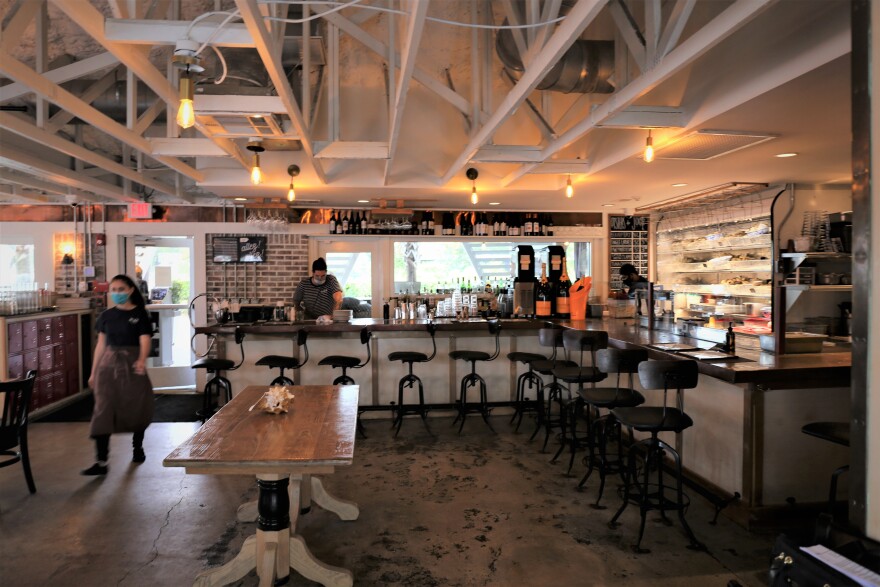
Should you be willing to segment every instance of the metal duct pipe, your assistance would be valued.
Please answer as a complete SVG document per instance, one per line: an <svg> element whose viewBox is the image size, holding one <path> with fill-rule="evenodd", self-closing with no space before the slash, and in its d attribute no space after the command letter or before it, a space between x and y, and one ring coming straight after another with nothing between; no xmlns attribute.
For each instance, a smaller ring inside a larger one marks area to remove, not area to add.
<svg viewBox="0 0 880 587"><path fill-rule="evenodd" d="M608 81L614 71L614 41L577 40L568 50L538 85L536 89L570 93L611 93L615 88ZM517 49L512 32L508 29L501 29L496 36L496 51L501 61L512 77L518 80L524 71L522 58ZM562 14L570 8L566 2L563 6Z"/></svg>

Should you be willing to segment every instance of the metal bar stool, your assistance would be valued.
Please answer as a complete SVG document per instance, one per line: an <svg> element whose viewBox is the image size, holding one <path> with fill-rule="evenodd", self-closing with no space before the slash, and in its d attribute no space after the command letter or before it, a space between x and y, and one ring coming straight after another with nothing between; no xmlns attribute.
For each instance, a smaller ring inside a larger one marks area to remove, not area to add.
<svg viewBox="0 0 880 587"><path fill-rule="evenodd" d="M342 368L342 374L334 379L332 385L353 385L356 383L353 378L347 375L346 371L349 369L358 369L367 365L371 359L371 352L370 341L372 337L372 332L365 326L360 333L360 341L362 345L366 346L367 352L367 356L365 361L361 362L360 358L351 356L331 355L320 360L318 364L323 366L328 365L334 368ZM360 419L361 412L359 410L357 421L357 431L364 437L366 437L365 431Z"/></svg>
<svg viewBox="0 0 880 587"><path fill-rule="evenodd" d="M697 539L685 519L685 512L690 502L682 490L681 459L679 453L671 446L657 437L660 432L673 432L678 434L693 425L693 421L683 410L683 390L695 388L698 381L698 367L695 360L673 360L642 361L638 368L640 383L644 389L663 389L663 405L659 407L644 407L617 408L612 411L621 424L642 432L648 432L650 437L631 446L628 455L628 467L624 474L623 503L609 523L609 527L616 528L618 519L631 501L639 506L641 519L637 543L632 547L637 554L651 552L640 547L648 511L659 510L664 523L670 523L666 515L667 510L677 511L679 519L690 541L688 548L701 550L705 548ZM668 498L665 494L671 487L664 485L663 472L663 458L667 453L672 457L674 464L673 474L676 478L675 499ZM669 390L675 390L678 407L667 407ZM640 471L637 464L639 449L644 451L644 460ZM656 469L656 479L651 480L651 471Z"/></svg>
<svg viewBox="0 0 880 587"><path fill-rule="evenodd" d="M224 376L222 372L236 370L243 364L245 357L243 342L245 335L237 326L234 333L235 342L239 345L241 356L238 365L228 359L204 357L197 360L190 367L194 369L205 369L209 378L203 390L203 408L196 412L197 417L203 422L212 416L219 408L214 402L213 397L216 393L218 403L222 393L225 404L232 400L232 390L230 381Z"/></svg>
<svg viewBox="0 0 880 587"><path fill-rule="evenodd" d="M850 447L850 422L833 422L821 421L806 424L801 429L802 433L839 445ZM849 465L843 465L834 470L831 477L827 511L819 516L815 530L815 542L825 544L830 536L830 532L834 522L834 505L836 501L839 477L850 469Z"/></svg>
<svg viewBox="0 0 880 587"><path fill-rule="evenodd" d="M525 364L529 369L517 377L516 396L514 404L514 412L509 423L516 422L515 432L519 429L524 413L533 412L540 417L542 406L538 403L538 399L532 400L525 396L527 384L529 389L536 387L537 394L544 385L542 378L532 369L531 361L545 360L548 358L540 354L524 352L512 352L507 354L507 359L513 363L519 362Z"/></svg>
<svg viewBox="0 0 880 587"><path fill-rule="evenodd" d="M595 383L604 380L607 375L597 367L596 352L608 346L608 333L603 331L566 330L563 334L563 345L570 358L578 353L578 367L561 367L553 370L553 377L569 384L577 384L579 392L582 392L584 383ZM583 411L584 404L579 395L572 401L570 391L566 389L567 394L566 398L559 397L561 421L560 445L550 463L555 463L567 445L570 449L570 455L567 475L573 467L575 454L578 447L588 446L592 454L591 416L587 414L588 431L585 437L577 437L577 422L579 414ZM589 365L585 364L584 357L585 353L589 354L590 360Z"/></svg>
<svg viewBox="0 0 880 587"><path fill-rule="evenodd" d="M579 401L587 405L592 410L606 409L610 411L587 423L592 427L590 431L590 450L587 460L588 469L577 487L580 492L594 469L598 470L600 477L599 493L593 509L605 509L599 504L604 491L606 475L610 473L622 473L623 466L621 436L621 426L611 410L626 407L636 407L644 403L645 399L643 395L634 389L634 374L638 372L639 364L649 359L645 349L624 349L608 348L600 350L596 353L596 365L603 373L616 375L615 387L602 388L592 387L579 390ZM617 453L610 455L607 450L608 440L616 436ZM621 374L627 374L627 387L621 386Z"/></svg>
<svg viewBox="0 0 880 587"><path fill-rule="evenodd" d="M558 358L558 349L563 347L563 330L559 328L541 328L538 333L539 345L553 348L550 358L531 362L530 367L541 375L548 376L553 376L551 382L542 386L538 391L538 404L540 408L535 430L530 438L530 442L542 427L545 429L545 438L541 451L545 452L553 428L561 428L563 415L559 410L561 406L560 399L564 388L553 374L553 370L565 367L578 367L577 363L566 359ZM557 408L554 414L554 404Z"/></svg>
<svg viewBox="0 0 880 587"><path fill-rule="evenodd" d="M425 406L422 380L412 372L414 363L423 363L431 361L436 355L437 350L435 337L436 326L433 322L429 322L426 327L432 342L432 352L430 356L420 352L402 351L393 352L388 355L388 361L400 361L408 365L408 374L401 378L399 382L397 407L393 407L394 417L392 425L395 430L395 438L400 431L405 414L416 413L420 415L427 430L431 432L427 422L427 410ZM406 406L403 400L405 387L412 388L418 383L418 396L419 402L417 406Z"/></svg>
<svg viewBox="0 0 880 587"><path fill-rule="evenodd" d="M488 352L479 351L457 350L449 353L449 357L454 360L461 360L471 363L471 372L463 377L461 381L460 394L456 407L458 413L453 423L461 421L458 431L460 435L463 428L467 414L473 412L479 412L490 429L494 432L488 418L490 410L488 406L486 382L481 376L477 374L475 368L476 362L487 362L496 359L500 353L500 339L501 323L497 320L489 320L488 325L489 333L495 336L495 352L491 356ZM467 400L467 387L476 387L479 386L480 394L480 402L478 407L468 407Z"/></svg>
<svg viewBox="0 0 880 587"><path fill-rule="evenodd" d="M284 374L285 369L297 370L304 366L307 362L309 357L307 344L308 331L304 329L297 330L297 346L302 348L304 357L301 362L299 356L295 357L272 355L265 356L259 359L255 364L258 366L266 366L271 369L276 368L280 369L280 375L271 381L270 385L286 385L293 386L295 382Z"/></svg>

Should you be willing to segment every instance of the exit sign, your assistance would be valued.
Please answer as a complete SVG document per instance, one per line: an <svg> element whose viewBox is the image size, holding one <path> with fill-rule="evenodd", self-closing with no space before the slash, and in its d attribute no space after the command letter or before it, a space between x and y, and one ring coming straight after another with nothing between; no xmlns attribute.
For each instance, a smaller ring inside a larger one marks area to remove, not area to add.
<svg viewBox="0 0 880 587"><path fill-rule="evenodd" d="M152 219L152 205L147 202L138 202L128 204L128 216L132 219Z"/></svg>

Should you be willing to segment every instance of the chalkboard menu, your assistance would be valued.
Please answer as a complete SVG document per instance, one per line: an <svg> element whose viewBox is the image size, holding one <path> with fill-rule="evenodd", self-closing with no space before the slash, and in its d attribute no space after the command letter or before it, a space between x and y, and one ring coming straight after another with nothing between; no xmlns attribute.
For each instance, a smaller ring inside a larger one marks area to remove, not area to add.
<svg viewBox="0 0 880 587"><path fill-rule="evenodd" d="M213 254L213 262L218 263L257 263L264 262L266 258L267 240L266 236L231 236L229 237L216 237L212 238Z"/></svg>
<svg viewBox="0 0 880 587"><path fill-rule="evenodd" d="M626 264L632 264L641 276L648 277L648 238L649 216L609 216L609 245L610 256L609 263L610 277L609 282L611 290L623 288L622 277L619 273L620 267Z"/></svg>

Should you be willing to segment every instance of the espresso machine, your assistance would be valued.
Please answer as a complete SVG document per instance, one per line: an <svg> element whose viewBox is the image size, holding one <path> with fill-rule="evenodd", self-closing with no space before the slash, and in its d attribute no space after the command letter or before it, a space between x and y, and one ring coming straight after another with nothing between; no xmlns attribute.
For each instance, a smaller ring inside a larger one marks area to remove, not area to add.
<svg viewBox="0 0 880 587"><path fill-rule="evenodd" d="M526 245L518 245L516 255L517 276L514 280L513 314L517 316L535 316L535 294L537 282L535 275L535 256L533 247Z"/></svg>

